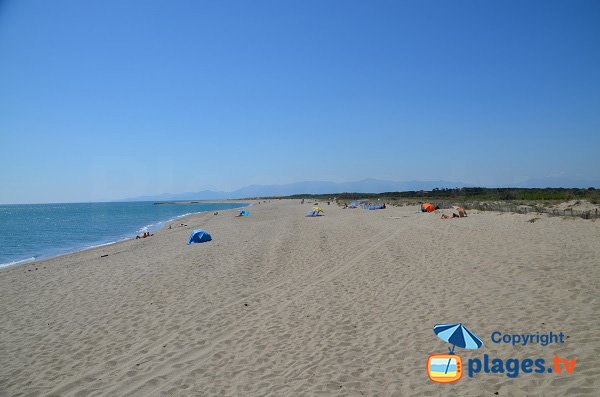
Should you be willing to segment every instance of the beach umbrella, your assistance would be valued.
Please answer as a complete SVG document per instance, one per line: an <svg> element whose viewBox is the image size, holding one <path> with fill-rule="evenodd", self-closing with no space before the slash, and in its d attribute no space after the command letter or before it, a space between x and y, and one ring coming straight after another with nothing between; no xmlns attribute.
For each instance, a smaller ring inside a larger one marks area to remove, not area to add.
<svg viewBox="0 0 600 397"><path fill-rule="evenodd" d="M461 324L436 324L433 328L435 334L441 339L453 345L452 349L449 348L452 355L456 346L467 349L478 349L483 343L481 339Z"/></svg>
<svg viewBox="0 0 600 397"><path fill-rule="evenodd" d="M460 324L438 324L433 327L434 333L441 339L453 345L449 350L450 354L454 354L454 349L456 346L467 349L477 349L482 346L483 343L481 339L469 330L464 325ZM451 360L449 358L446 370L447 373Z"/></svg>

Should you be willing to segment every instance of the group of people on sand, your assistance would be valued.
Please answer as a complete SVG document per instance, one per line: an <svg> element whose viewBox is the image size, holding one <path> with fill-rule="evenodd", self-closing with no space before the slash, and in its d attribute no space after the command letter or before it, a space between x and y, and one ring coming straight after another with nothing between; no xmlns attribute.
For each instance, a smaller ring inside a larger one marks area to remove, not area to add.
<svg viewBox="0 0 600 397"><path fill-rule="evenodd" d="M142 236L137 235L136 238L137 239L146 238L154 235L148 232L144 232Z"/></svg>
<svg viewBox="0 0 600 397"><path fill-rule="evenodd" d="M178 224L180 225L175 225L175 227L185 227L188 226L182 223ZM172 229L173 227L173 225L169 225L169 228L167 229Z"/></svg>
<svg viewBox="0 0 600 397"><path fill-rule="evenodd" d="M142 236L138 235L137 234L136 239L140 239L150 237L154 235L149 232L144 232ZM172 229L174 227L185 227L188 225L181 223L178 225L174 225L170 224L168 228L168 229Z"/></svg>
<svg viewBox="0 0 600 397"><path fill-rule="evenodd" d="M460 218L467 217L467 213L465 209L459 205L455 205L451 208L457 211L457 213L453 212L452 214L442 214L440 219L445 219ZM440 205L436 205L429 203L420 203L420 212L434 212L440 209Z"/></svg>

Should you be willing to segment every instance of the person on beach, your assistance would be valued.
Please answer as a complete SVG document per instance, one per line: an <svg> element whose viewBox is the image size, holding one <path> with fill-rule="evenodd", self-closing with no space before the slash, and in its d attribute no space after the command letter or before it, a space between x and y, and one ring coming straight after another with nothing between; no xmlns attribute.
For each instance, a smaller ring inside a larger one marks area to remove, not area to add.
<svg viewBox="0 0 600 397"><path fill-rule="evenodd" d="M466 211L463 207L457 206L452 207L458 211L459 218L460 217L466 217L467 215Z"/></svg>
<svg viewBox="0 0 600 397"><path fill-rule="evenodd" d="M442 214L441 219L448 219L455 218L459 218L459 215L458 215L454 213L453 212L451 216L446 214Z"/></svg>

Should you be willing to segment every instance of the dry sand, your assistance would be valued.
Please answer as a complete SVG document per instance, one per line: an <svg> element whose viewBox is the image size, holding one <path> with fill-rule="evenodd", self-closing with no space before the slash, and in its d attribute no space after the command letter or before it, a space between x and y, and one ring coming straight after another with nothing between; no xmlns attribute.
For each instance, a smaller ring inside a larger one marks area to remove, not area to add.
<svg viewBox="0 0 600 397"><path fill-rule="evenodd" d="M391 208L379 211L351 210L321 204L326 216L311 219L302 216L312 205L283 200L253 206L248 218L233 218L233 211L196 215L185 220L189 227L164 230L147 239L130 241L0 271L0 396L117 396L316 395L357 396L458 395L462 396L599 395L600 222L544 216L532 224L530 215L469 212L469 218L441 220L439 214L418 214L415 207ZM446 353L448 345L433 334L433 324L462 322L482 338L485 346L476 351L456 348L463 359L481 357L553 359L554 354L578 360L573 374L522 374L513 380L504 374L480 374L446 386L430 382L424 367L430 353ZM506 333L563 332L569 337L563 345L515 347L490 343L490 334L496 330ZM190 229L199 227L211 231L213 242L186 246Z"/></svg>

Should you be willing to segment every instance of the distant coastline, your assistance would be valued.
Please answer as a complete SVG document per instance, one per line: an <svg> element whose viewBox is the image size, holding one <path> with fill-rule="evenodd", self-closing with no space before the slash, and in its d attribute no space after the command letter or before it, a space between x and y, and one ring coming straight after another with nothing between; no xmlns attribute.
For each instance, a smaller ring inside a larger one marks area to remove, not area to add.
<svg viewBox="0 0 600 397"><path fill-rule="evenodd" d="M0 205L0 221L4 226L0 231L0 269L17 266L129 240L143 233L153 233L163 228L170 222L200 213L230 210L245 207L251 205L246 201L224 202L190 202L176 204L187 204L187 207L173 206L154 206L152 202L112 203L40 204L28 205Z"/></svg>
<svg viewBox="0 0 600 397"><path fill-rule="evenodd" d="M177 205L182 205L199 204L206 203L203 201L162 201L160 202L155 202L152 204L157 205L164 205L168 204Z"/></svg>

